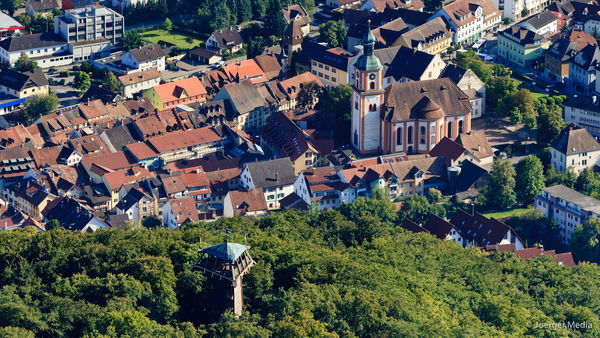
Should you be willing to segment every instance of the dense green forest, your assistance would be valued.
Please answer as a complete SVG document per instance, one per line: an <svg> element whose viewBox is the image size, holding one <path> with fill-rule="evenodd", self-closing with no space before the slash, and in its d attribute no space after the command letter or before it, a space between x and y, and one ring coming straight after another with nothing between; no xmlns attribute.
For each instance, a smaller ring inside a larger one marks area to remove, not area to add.
<svg viewBox="0 0 600 338"><path fill-rule="evenodd" d="M516 336L526 334L556 336L568 335L567 329L536 329L535 323L585 322L589 324L575 333L600 336L600 270L596 264L580 263L574 268L560 266L546 258L524 261L512 254L502 253L489 254L463 249L453 242L439 240L429 235L407 233L396 225L398 217L392 203L385 201L359 199L356 203L342 206L339 211L280 212L255 221L238 218L223 219L209 224L194 224L178 230L159 229L127 231L115 229L86 234L57 229L42 233L27 231L0 231L0 263L2 291L0 297L0 336L83 336L87 335L170 336L289 336L349 337L360 336ZM204 321L205 277L199 272L190 270L201 248L225 241L225 229L232 230L230 240L243 243L246 238L256 265L244 279L245 314L238 319L227 313L216 324Z"/></svg>

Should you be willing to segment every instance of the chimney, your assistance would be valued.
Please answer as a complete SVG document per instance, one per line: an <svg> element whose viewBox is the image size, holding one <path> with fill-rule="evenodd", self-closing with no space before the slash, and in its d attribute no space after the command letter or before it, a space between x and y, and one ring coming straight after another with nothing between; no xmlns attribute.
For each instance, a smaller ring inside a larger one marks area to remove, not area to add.
<svg viewBox="0 0 600 338"><path fill-rule="evenodd" d="M481 145L478 145L478 151L481 152Z"/></svg>
<svg viewBox="0 0 600 338"><path fill-rule="evenodd" d="M592 97L592 101L595 105L596 104L597 98L596 94L595 96L594 94Z"/></svg>
<svg viewBox="0 0 600 338"><path fill-rule="evenodd" d="M275 174L275 179L277 183L279 180L279 175L277 171Z"/></svg>

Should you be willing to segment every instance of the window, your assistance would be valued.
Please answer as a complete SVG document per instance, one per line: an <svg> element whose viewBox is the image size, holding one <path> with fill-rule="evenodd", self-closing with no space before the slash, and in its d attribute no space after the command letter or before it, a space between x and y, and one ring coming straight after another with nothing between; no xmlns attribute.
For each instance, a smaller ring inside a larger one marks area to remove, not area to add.
<svg viewBox="0 0 600 338"><path fill-rule="evenodd" d="M420 129L420 144L425 144L426 142L426 128L423 126L421 126Z"/></svg>
<svg viewBox="0 0 600 338"><path fill-rule="evenodd" d="M355 109L358 109L359 105L358 106L358 101L355 101Z"/></svg>
<svg viewBox="0 0 600 338"><path fill-rule="evenodd" d="M375 82L373 81L371 82L370 83L370 89L373 90L375 89Z"/></svg>
<svg viewBox="0 0 600 338"><path fill-rule="evenodd" d="M413 127L411 126L409 126L407 132L407 142L408 144L412 144L413 142Z"/></svg>
<svg viewBox="0 0 600 338"><path fill-rule="evenodd" d="M454 137L453 136L452 124L453 124L452 122L448 122L448 131L447 136L450 138Z"/></svg>
<svg viewBox="0 0 600 338"><path fill-rule="evenodd" d="M333 68L331 69L333 73L336 73L337 72L336 68Z"/></svg>
<svg viewBox="0 0 600 338"><path fill-rule="evenodd" d="M399 127L397 129L397 136L396 134L397 138L397 145L402 145L402 129L403 128Z"/></svg>
<svg viewBox="0 0 600 338"><path fill-rule="evenodd" d="M464 132L463 128L464 122L463 120L460 120L458 124L459 132L459 134Z"/></svg>
<svg viewBox="0 0 600 338"><path fill-rule="evenodd" d="M358 134L356 130L354 132L353 142L355 146L358 146Z"/></svg>
<svg viewBox="0 0 600 338"><path fill-rule="evenodd" d="M371 112L375 112L377 109L377 105L375 104L370 104L369 107L369 111Z"/></svg>

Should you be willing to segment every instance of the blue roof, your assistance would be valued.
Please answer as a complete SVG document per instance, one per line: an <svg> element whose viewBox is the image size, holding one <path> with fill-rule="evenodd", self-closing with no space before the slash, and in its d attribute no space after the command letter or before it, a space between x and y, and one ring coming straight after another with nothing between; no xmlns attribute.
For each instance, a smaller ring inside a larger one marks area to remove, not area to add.
<svg viewBox="0 0 600 338"><path fill-rule="evenodd" d="M214 245L202 250L201 251L214 256L223 260L232 262L236 260L240 256L249 248L248 246L236 243L221 243L223 244Z"/></svg>
<svg viewBox="0 0 600 338"><path fill-rule="evenodd" d="M8 107L12 107L13 106L18 105L26 101L27 99L28 98L23 98L21 99L17 99L13 101L7 102L0 104L0 109Z"/></svg>

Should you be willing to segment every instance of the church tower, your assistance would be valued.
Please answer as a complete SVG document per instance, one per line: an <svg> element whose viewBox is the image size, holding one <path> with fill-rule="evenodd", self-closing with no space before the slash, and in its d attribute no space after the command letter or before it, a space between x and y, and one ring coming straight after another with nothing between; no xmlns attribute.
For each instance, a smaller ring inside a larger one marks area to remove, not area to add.
<svg viewBox="0 0 600 338"><path fill-rule="evenodd" d="M374 54L375 37L370 29L370 21L362 42L363 53L357 60L355 64L355 69L352 102L352 121L351 142L354 148L358 150L361 154L372 153L377 153L381 151L382 127L382 121L380 116L381 108L384 99L384 95L382 73L382 66L379 59Z"/></svg>

